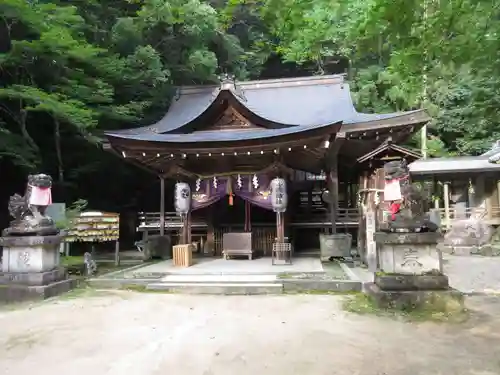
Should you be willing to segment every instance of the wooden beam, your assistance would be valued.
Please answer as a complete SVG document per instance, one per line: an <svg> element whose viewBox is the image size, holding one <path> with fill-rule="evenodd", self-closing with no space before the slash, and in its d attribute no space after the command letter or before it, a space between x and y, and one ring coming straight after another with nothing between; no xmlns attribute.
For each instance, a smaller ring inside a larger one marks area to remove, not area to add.
<svg viewBox="0 0 500 375"><path fill-rule="evenodd" d="M135 159L131 158L123 157L122 152L111 147L110 147L106 149L106 150L112 153L121 159L126 161L135 166L149 173L156 175L158 175L158 171L154 170L154 169L142 164Z"/></svg>
<svg viewBox="0 0 500 375"><path fill-rule="evenodd" d="M327 171L331 170L332 164L337 170L338 166L338 155L342 147L346 140L346 133L342 132L338 133L333 141L330 141L330 144L325 156L325 163Z"/></svg>

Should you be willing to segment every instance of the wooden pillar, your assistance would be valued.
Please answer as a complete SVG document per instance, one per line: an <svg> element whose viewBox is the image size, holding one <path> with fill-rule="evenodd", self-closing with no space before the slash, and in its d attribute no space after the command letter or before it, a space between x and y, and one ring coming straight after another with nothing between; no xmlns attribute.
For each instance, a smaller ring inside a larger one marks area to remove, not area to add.
<svg viewBox="0 0 500 375"><path fill-rule="evenodd" d="M338 158L339 152L346 138L346 134L342 132L336 134L335 140L329 144L329 149L326 158L326 164L328 171L327 182L330 195L330 210L331 230L332 234L337 234L337 224L339 203L338 194Z"/></svg>
<svg viewBox="0 0 500 375"><path fill-rule="evenodd" d="M496 208L495 206L495 211L498 212L498 208L500 207L500 180L497 180L496 185L497 192L498 198L498 204Z"/></svg>
<svg viewBox="0 0 500 375"><path fill-rule="evenodd" d="M160 177L160 229L160 234L162 237L165 233L165 181L163 177Z"/></svg>
<svg viewBox="0 0 500 375"><path fill-rule="evenodd" d="M448 229L450 224L450 216L449 195L449 182L444 182L443 187L443 192L444 212L444 219L446 228Z"/></svg>
<svg viewBox="0 0 500 375"><path fill-rule="evenodd" d="M339 206L338 201L338 184L337 157L335 156L333 161L335 165L332 164L330 172L328 178L328 187L330 195L330 208L331 230L332 235L337 233L337 228L338 210Z"/></svg>
<svg viewBox="0 0 500 375"><path fill-rule="evenodd" d="M119 255L120 249L119 241L118 239L115 243L115 266L119 266L120 264L120 253Z"/></svg>
<svg viewBox="0 0 500 375"><path fill-rule="evenodd" d="M191 244L193 241L192 242L191 224L193 219L191 215L191 210L187 215L186 217L187 221L187 225L186 242L187 244Z"/></svg>
<svg viewBox="0 0 500 375"><path fill-rule="evenodd" d="M210 255L220 255L216 252L215 243L215 233L213 219L214 221L213 214L213 206L208 207L207 230L207 253Z"/></svg>
<svg viewBox="0 0 500 375"><path fill-rule="evenodd" d="M186 213L188 214L183 215L182 221L183 225L181 235L181 244L190 244L191 236L191 222L190 213Z"/></svg>

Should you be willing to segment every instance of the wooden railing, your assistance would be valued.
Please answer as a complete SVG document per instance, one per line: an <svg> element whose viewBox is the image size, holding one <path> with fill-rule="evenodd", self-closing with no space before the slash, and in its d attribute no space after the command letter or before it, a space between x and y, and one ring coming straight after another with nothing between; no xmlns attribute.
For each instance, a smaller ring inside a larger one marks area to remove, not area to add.
<svg viewBox="0 0 500 375"><path fill-rule="evenodd" d="M305 214L307 213L297 214L293 215L292 219L291 226L301 226L308 227L325 225L323 226L331 225L331 217L328 211L317 213ZM337 215L336 224L340 226L357 226L359 221L359 212L358 208L339 208Z"/></svg>
<svg viewBox="0 0 500 375"><path fill-rule="evenodd" d="M446 217L446 213L444 208L440 208L438 209L441 219L442 227L447 228L452 225L453 221L466 219L473 218L484 220L487 224L500 224L500 207L492 207L488 208L476 207L469 207L464 210L459 210L450 208L448 217Z"/></svg>
<svg viewBox="0 0 500 375"><path fill-rule="evenodd" d="M500 207L493 207L489 209L483 208L468 208L462 212L451 208L449 214L449 218L446 220L445 209L443 208L438 209L441 219L442 228L450 227L453 221L462 219L471 218L483 219L487 223L500 225ZM293 227L318 227L331 225L329 212L322 212L320 213L300 214L298 213L292 216L292 221L288 224ZM356 227L359 221L359 212L357 208L340 208L337 217L337 226ZM139 212L139 225L137 229L141 231L155 229L160 227L160 212ZM170 229L179 229L182 225L180 218L175 212L165 212L165 228ZM190 226L194 229L203 229L207 227L206 221L202 218L195 218Z"/></svg>
<svg viewBox="0 0 500 375"><path fill-rule="evenodd" d="M151 229L160 228L160 212L139 212L138 214L139 224L137 230L140 231ZM182 227L181 219L176 212L165 212L165 228L172 229L178 229ZM206 222L203 220L194 220L191 224L191 228L206 228Z"/></svg>
<svg viewBox="0 0 500 375"><path fill-rule="evenodd" d="M292 216L292 221L289 225L296 226L312 226L331 225L330 216L327 211L319 213L303 214L296 214ZM160 212L139 212L139 224L137 230L142 231L149 229L155 229L160 227ZM337 225L341 225L354 226L358 224L359 213L357 208L340 208L337 217ZM179 229L182 225L180 217L174 212L165 212L165 228L170 229ZM207 227L206 221L202 218L195 218L192 222L191 227L194 229Z"/></svg>

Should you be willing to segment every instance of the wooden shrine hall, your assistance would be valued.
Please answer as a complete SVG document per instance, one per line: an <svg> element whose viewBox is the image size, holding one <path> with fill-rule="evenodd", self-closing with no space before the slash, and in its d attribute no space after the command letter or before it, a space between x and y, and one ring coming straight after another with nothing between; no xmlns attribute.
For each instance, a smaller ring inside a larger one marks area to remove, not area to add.
<svg viewBox="0 0 500 375"><path fill-rule="evenodd" d="M166 115L156 124L138 128L107 132L105 148L117 154L126 161L143 167L160 177L161 185L160 213L147 215L139 227L159 231L161 236L169 232L174 237L179 228L169 211L173 204L165 199L165 179L189 183L192 195L192 206L188 221L187 243L199 238L203 243L204 252L219 255L225 250L224 234L233 233L241 236L241 246L251 247L250 251L269 255L277 234L276 217L271 208L269 185L273 178L280 177L287 181L288 204L281 223L286 238L298 252L318 247L318 234L357 230L358 222L358 191L369 186L369 180L384 161L395 158L419 159L419 154L396 145L404 141L428 121L428 115L422 110L384 114L360 114L354 107L349 87L342 75L307 77L239 82L228 76L223 76L219 85L180 87Z"/></svg>

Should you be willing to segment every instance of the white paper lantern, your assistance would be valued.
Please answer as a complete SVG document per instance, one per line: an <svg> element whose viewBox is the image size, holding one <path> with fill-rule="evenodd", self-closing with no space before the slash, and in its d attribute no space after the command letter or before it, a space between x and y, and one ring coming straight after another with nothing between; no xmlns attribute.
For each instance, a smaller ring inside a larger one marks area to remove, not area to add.
<svg viewBox="0 0 500 375"><path fill-rule="evenodd" d="M191 190L189 184L182 182L180 182L175 184L175 208L177 213L182 215L186 214L190 211L191 205Z"/></svg>
<svg viewBox="0 0 500 375"><path fill-rule="evenodd" d="M288 198L287 193L286 181L281 178L276 178L271 181L270 187L273 210L276 212L286 212Z"/></svg>

